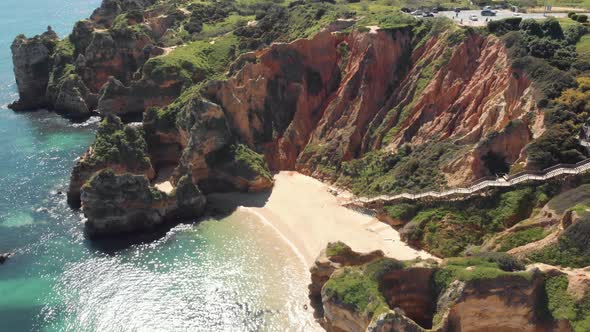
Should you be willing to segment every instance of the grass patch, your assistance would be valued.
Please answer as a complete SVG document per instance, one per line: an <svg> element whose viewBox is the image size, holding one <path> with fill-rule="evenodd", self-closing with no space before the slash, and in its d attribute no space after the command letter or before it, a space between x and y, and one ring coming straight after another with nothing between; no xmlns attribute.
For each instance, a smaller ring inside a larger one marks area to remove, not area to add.
<svg viewBox="0 0 590 332"><path fill-rule="evenodd" d="M342 255L342 254L350 252L351 248L344 243L340 241L336 241L338 242L329 242L326 248L326 253L329 257Z"/></svg>
<svg viewBox="0 0 590 332"><path fill-rule="evenodd" d="M349 267L346 267L338 274L331 277L324 286L323 290L327 296L335 298L336 301L361 313L367 314L371 318L388 311L390 309L385 299L379 290L378 281L364 274L362 269Z"/></svg>
<svg viewBox="0 0 590 332"><path fill-rule="evenodd" d="M576 45L576 51L578 55L579 58L586 61L590 61L590 35L583 35Z"/></svg>
<svg viewBox="0 0 590 332"><path fill-rule="evenodd" d="M520 246L543 239L547 234L543 227L533 227L515 232L505 237L501 243L499 251L507 251Z"/></svg>
<svg viewBox="0 0 590 332"><path fill-rule="evenodd" d="M323 290L327 296L333 297L342 304L351 308L356 311L366 314L371 318L379 315L390 310L390 309L383 295L379 289L379 283L383 276L389 272L404 268L404 263L391 258L381 258L363 266L345 267L341 272L334 275L326 282ZM340 244L339 247L348 247L344 244Z"/></svg>
<svg viewBox="0 0 590 332"><path fill-rule="evenodd" d="M167 55L152 58L146 62L143 68L144 76L148 77L157 81L163 82L167 80L177 80L185 83L188 85L207 79L218 78L222 78L227 68L227 66L237 55L237 44L238 40L236 36L229 34L215 39L196 41L174 49Z"/></svg>
<svg viewBox="0 0 590 332"><path fill-rule="evenodd" d="M458 280L467 282L485 279L492 279L504 276L515 276L527 280L531 280L532 274L523 270L524 266L521 262L509 255L501 253L482 253L472 257L459 257L447 259L443 267L435 273L434 281L436 289L439 293L448 287L453 281Z"/></svg>

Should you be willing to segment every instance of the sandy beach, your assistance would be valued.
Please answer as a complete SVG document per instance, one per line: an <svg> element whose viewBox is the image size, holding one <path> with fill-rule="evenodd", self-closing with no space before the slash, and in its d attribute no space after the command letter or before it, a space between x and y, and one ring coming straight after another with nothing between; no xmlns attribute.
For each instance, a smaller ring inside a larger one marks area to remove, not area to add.
<svg viewBox="0 0 590 332"><path fill-rule="evenodd" d="M271 193L259 194L242 194L238 193L215 195L210 198L217 204L233 201L240 205L239 209L249 211L260 217L264 223L273 228L293 249L301 258L308 267L312 265L321 249L325 248L328 242L343 241L357 251L363 252L380 249L388 256L402 260L412 259L417 257L428 258L432 256L423 251L418 251L408 246L400 240L399 235L394 229L372 217L341 206L337 198L328 192L328 186L313 178L294 172L285 171L275 175L275 185Z"/></svg>

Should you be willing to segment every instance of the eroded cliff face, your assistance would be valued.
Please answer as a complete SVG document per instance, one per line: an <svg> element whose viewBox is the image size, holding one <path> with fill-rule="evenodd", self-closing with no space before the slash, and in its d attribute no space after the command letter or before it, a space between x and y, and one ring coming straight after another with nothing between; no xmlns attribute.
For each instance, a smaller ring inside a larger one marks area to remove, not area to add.
<svg viewBox="0 0 590 332"><path fill-rule="evenodd" d="M524 147L542 132L543 116L534 103L534 89L522 72L511 68L504 44L497 37L468 32L458 37L449 30L436 37L428 37L419 45L410 28L367 32L331 33L326 31L309 40L299 40L289 44L274 44L269 48L239 59L237 73L229 80L209 85L206 97L218 104L226 114L233 133L251 147L264 154L272 170L294 169L319 177L333 176L327 169L338 169L341 162L361 157L368 152L381 149L394 152L404 144L415 145L430 144L437 141L451 141L462 151L440 166L449 185L460 185L486 175L498 173L494 164L509 166L518 161L525 161Z"/></svg>

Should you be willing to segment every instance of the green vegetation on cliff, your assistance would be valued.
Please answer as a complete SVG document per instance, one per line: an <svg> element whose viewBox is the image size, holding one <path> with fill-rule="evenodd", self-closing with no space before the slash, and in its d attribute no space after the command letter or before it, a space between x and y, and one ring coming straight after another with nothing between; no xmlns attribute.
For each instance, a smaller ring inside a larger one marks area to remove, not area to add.
<svg viewBox="0 0 590 332"><path fill-rule="evenodd" d="M502 276L515 276L530 280L533 274L523 271L525 269L524 264L511 256L507 254L489 252L491 253L483 253L470 257L456 257L446 259L440 269L436 271L434 279L436 289L439 294L450 285L453 281L458 280L466 282L487 279L493 279Z"/></svg>
<svg viewBox="0 0 590 332"><path fill-rule="evenodd" d="M143 68L144 75L159 82L164 82L167 80L177 80L183 82L188 85L223 74L229 64L237 55L236 50L237 38L231 34L218 38L210 42L206 41L195 41L183 46L180 46L164 56L154 57L147 61Z"/></svg>
<svg viewBox="0 0 590 332"><path fill-rule="evenodd" d="M501 35L508 49L509 55L512 61L512 66L517 72L521 71L532 81L534 87L542 93L538 100L538 105L545 109L546 114L545 123L547 130L527 148L529 167L541 169L560 163L575 163L585 158L584 151L577 142L577 134L580 130L582 123L586 121L587 116L575 108L576 103L572 101L573 94L571 89L580 84L574 78L590 68L590 64L576 55L576 45L582 36L588 33L588 28L579 24L572 24L564 30L556 19L549 19L539 22L531 19L518 22L518 17L508 20L498 21L488 26L491 31Z"/></svg>
<svg viewBox="0 0 590 332"><path fill-rule="evenodd" d="M366 265L351 267L347 267L341 272L331 276L324 286L323 290L327 296L335 298L337 302L349 307L356 311L366 314L371 318L390 310L389 306L379 288L380 278L389 271L403 269L404 267L403 263L391 258L381 258Z"/></svg>
<svg viewBox="0 0 590 332"><path fill-rule="evenodd" d="M538 190L526 188L502 192L498 191L490 197L475 197L466 201L452 202L442 202L430 207L419 204L406 204L396 208L396 204L388 207L387 211L395 212L392 217L408 221L402 230L402 236L409 242L422 245L436 255L440 255L445 257L458 255L470 245L480 245L486 236L505 229L528 217L534 207L540 204L538 200L549 188L541 186Z"/></svg>
<svg viewBox="0 0 590 332"><path fill-rule="evenodd" d="M440 171L440 165L446 161L458 151L460 147L448 141L421 145L414 147L407 145L403 147L396 153L392 153L382 150L370 152L361 158L342 163L337 184L349 186L356 195L373 196L383 193L391 194L406 191L412 191L417 192L444 188L446 183Z"/></svg>
<svg viewBox="0 0 590 332"><path fill-rule="evenodd" d="M507 251L514 248L530 243L543 239L547 234L543 227L531 227L513 233L505 237L502 241L500 246L499 251Z"/></svg>
<svg viewBox="0 0 590 332"><path fill-rule="evenodd" d="M394 204L385 207L386 211L394 218L407 222L401 231L401 235L406 241L425 248L434 254L445 257L458 255L470 245L480 245L487 237L500 231L504 230L529 217L534 208L543 205L548 198L556 194L557 185L551 183L540 186L525 186L520 188L505 190L497 190L488 197L474 197L467 200L454 202L418 203L414 202Z"/></svg>
<svg viewBox="0 0 590 332"><path fill-rule="evenodd" d="M109 115L102 120L98 129L95 142L92 146L92 152L86 161L90 165L112 165L114 164L125 165L130 169L145 169L150 167L150 160L147 154L147 146L142 132L138 129L128 125L124 125L119 118L113 115Z"/></svg>
<svg viewBox="0 0 590 332"><path fill-rule="evenodd" d="M541 262L553 265L558 265L568 267L581 268L590 266L590 220L587 218L583 218L567 228L560 237L557 243L544 248L540 251L530 255L529 258L534 261Z"/></svg>
<svg viewBox="0 0 590 332"><path fill-rule="evenodd" d="M584 332L590 330L590 301L589 294L582 295L580 300L574 299L567 291L568 285L569 283L566 275L559 275L546 278L545 288L548 304L548 308L554 319L566 319L571 321L575 332Z"/></svg>

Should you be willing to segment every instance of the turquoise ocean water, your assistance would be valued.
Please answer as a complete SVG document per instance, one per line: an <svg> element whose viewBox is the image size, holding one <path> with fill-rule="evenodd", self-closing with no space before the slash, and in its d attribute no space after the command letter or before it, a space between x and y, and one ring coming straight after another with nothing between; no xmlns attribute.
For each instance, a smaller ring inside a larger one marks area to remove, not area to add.
<svg viewBox="0 0 590 332"><path fill-rule="evenodd" d="M179 225L157 240L111 251L91 243L84 238L80 213L67 207L63 193L66 189L70 170L75 160L93 140L96 120L75 125L49 112L14 113L5 106L17 98L9 49L11 41L19 32L30 36L42 32L50 24L62 37L69 32L75 21L86 17L99 5L100 0L1 0L0 5L0 252L15 252L14 256L0 268L0 331L306 331L312 329L311 314L305 310L307 275L303 265L273 231L250 214L239 211L224 220L208 220L196 225Z"/></svg>

